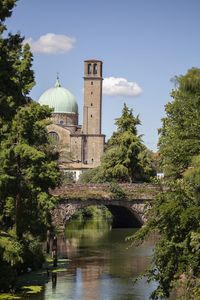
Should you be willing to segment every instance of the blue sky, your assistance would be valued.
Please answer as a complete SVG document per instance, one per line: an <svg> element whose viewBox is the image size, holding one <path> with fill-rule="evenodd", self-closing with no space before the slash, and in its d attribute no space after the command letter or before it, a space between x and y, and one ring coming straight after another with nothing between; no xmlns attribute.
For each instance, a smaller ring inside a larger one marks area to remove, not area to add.
<svg viewBox="0 0 200 300"><path fill-rule="evenodd" d="M7 19L7 29L12 32L20 31L31 44L34 54L33 68L35 72L36 85L31 92L32 99L37 100L44 91L54 85L57 72L59 72L60 79L62 86L70 90L76 97L79 107L79 123L82 124L83 89L83 61L87 59L99 59L103 61L103 73L105 85L103 100L103 109L102 132L109 138L115 129L114 123L116 118L120 116L124 101L133 110L134 114L139 114L142 125L138 128L140 134L144 135L143 140L147 147L156 152L158 139L157 129L161 126L161 118L165 115L164 106L170 99L170 92L174 86L170 80L176 75L185 74L190 67L199 67L200 61L200 39L199 35L200 23L200 0L105 0L41 0L19 0L11 18Z"/></svg>

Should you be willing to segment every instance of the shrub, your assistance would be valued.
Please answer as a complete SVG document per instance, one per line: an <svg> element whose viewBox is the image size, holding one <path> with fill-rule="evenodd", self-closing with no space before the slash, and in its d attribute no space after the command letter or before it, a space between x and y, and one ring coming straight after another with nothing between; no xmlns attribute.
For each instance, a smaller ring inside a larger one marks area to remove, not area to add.
<svg viewBox="0 0 200 300"><path fill-rule="evenodd" d="M124 190L115 182L111 182L109 186L109 192L111 193L111 197L115 199L119 199L126 198L126 194Z"/></svg>

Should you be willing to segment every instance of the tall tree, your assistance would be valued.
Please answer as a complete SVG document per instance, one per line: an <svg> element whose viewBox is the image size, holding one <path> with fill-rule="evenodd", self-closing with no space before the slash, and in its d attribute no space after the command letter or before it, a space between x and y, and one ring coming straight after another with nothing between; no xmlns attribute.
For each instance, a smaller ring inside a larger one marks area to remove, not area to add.
<svg viewBox="0 0 200 300"><path fill-rule="evenodd" d="M131 182L141 180L148 180L151 175L153 175L151 160L147 149L142 142L141 138L138 134L137 127L140 123L139 116L134 117L132 109L129 109L125 103L124 105L121 117L116 120L117 130L113 134L108 143L108 148L102 160L103 176L108 180L127 181Z"/></svg>
<svg viewBox="0 0 200 300"><path fill-rule="evenodd" d="M16 2L16 0L1 0L0 5L0 33L2 33L6 28L5 24L4 23L4 22L7 17L11 16L12 12L12 10Z"/></svg>
<svg viewBox="0 0 200 300"><path fill-rule="evenodd" d="M165 108L166 116L163 120L163 126L159 131L160 135L159 144L159 150L163 168L166 176L176 178L180 178L191 162L193 156L200 153L200 76L200 69L194 68L188 71L186 75L177 77L175 77L175 85L176 87L171 94L173 101L168 103Z"/></svg>
<svg viewBox="0 0 200 300"><path fill-rule="evenodd" d="M172 290L176 290L178 286L183 298L177 296L178 299L199 299L200 293L199 283L200 273L199 267L200 257L200 250L199 245L200 237L199 233L200 227L199 223L200 215L200 210L199 201L197 201L195 189L189 184L187 180L183 181L180 179L172 183L168 184L168 191L159 195L155 200L152 207L147 214L147 221L143 227L131 238L137 244L141 243L146 238L154 233L158 234L158 240L156 243L153 255L152 263L146 274L149 280L157 281L157 287L150 297L153 299L165 299L169 297Z"/></svg>
<svg viewBox="0 0 200 300"><path fill-rule="evenodd" d="M1 187L0 191L3 220L9 217L16 230L17 237L21 240L24 233L30 233L37 236L42 233L42 228L48 225L49 210L53 207L54 200L49 193L49 188L54 188L59 182L59 172L56 161L58 153L54 153L48 139L46 128L48 122L44 120L51 115L51 110L46 107L42 107L36 103L32 103L19 109L12 121L11 129L5 140L1 143L0 160L1 171L0 176Z"/></svg>
<svg viewBox="0 0 200 300"><path fill-rule="evenodd" d="M24 38L19 35L21 34L6 34L6 27L4 23L6 17L10 16L13 8L16 2L15 0L2 0L0 3L0 71L1 69L0 76L0 139L1 141L9 127L9 123L12 119L16 112L19 106L25 105L30 102L30 98L28 96L29 93L34 84L34 77L32 69L31 70L33 58L28 45L23 47L23 42Z"/></svg>
<svg viewBox="0 0 200 300"><path fill-rule="evenodd" d="M172 91L173 101L166 105L166 112L167 116L163 119L163 126L160 131L160 138L159 142L160 150L160 155L167 180L165 178L165 190L155 200L147 214L147 221L141 230L139 230L133 238L135 242L141 242L155 230L159 235L159 239L155 246L152 264L148 273L149 279L158 281L158 286L152 295L152 299L157 299L169 297L171 290L176 288L177 283L182 284L180 289L182 296L178 296L179 299L200 299L200 290L199 286L200 278L200 250L199 246L200 238L200 225L199 221L200 217L200 183L199 185L200 172L200 69L192 69L188 71L186 75L175 78L176 85L176 89Z"/></svg>
<svg viewBox="0 0 200 300"><path fill-rule="evenodd" d="M26 265L26 261L29 260L29 266L36 264L39 258L39 244L36 243L36 239L41 236L44 231L49 225L49 211L53 207L54 201L49 192L49 188L54 188L59 182L59 172L56 161L58 157L51 147L46 128L47 123L46 119L50 117L51 111L49 108L40 106L32 101L29 96L30 90L34 84L34 77L32 69L32 55L28 45L23 46L23 38L18 34L7 34L6 27L4 23L6 18L10 16L16 0L1 0L0 3L0 282L1 290L10 286L10 274L14 274L16 264L20 270L19 263Z"/></svg>
<svg viewBox="0 0 200 300"><path fill-rule="evenodd" d="M37 104L33 103L28 95L34 83L34 77L32 69L32 55L28 45L23 45L23 38L18 34L13 35L11 34L6 35L6 27L4 23L6 17L10 16L16 1L12 0L3 0L0 4L0 27L1 31L0 40L0 119L1 140L0 161L0 194L1 198L0 211L5 218L5 210L8 217L8 206L13 207L15 214L9 216L15 222L17 235L20 239L25 231L29 229L33 234L36 223L40 224L46 220L44 216L50 203L46 200L49 196L48 188L54 188L58 180L58 170L55 161L56 157L50 148L46 128L47 123L44 120L50 116L51 112L48 108L41 107ZM38 218L35 223L31 216ZM25 225L26 221L30 222ZM33 206L31 209L31 202Z"/></svg>

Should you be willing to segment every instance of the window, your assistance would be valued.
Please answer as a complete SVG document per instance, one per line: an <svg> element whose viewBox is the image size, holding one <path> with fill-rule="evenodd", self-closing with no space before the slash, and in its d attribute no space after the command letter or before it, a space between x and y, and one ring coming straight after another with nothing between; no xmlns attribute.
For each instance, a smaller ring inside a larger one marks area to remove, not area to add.
<svg viewBox="0 0 200 300"><path fill-rule="evenodd" d="M92 72L92 65L90 64L88 64L88 74L91 74Z"/></svg>
<svg viewBox="0 0 200 300"><path fill-rule="evenodd" d="M93 91L91 91L91 95L93 95Z"/></svg>
<svg viewBox="0 0 200 300"><path fill-rule="evenodd" d="M91 85L93 85L93 81L91 81Z"/></svg>
<svg viewBox="0 0 200 300"><path fill-rule="evenodd" d="M93 74L96 75L97 75L97 64L94 64L93 67Z"/></svg>
<svg viewBox="0 0 200 300"><path fill-rule="evenodd" d="M64 121L62 120L60 120L60 124L63 125L64 123Z"/></svg>
<svg viewBox="0 0 200 300"><path fill-rule="evenodd" d="M49 132L49 135L52 140L52 141L57 142L59 142L59 135L55 132Z"/></svg>
<svg viewBox="0 0 200 300"><path fill-rule="evenodd" d="M91 119L93 117L91 113Z"/></svg>
<svg viewBox="0 0 200 300"><path fill-rule="evenodd" d="M91 103L91 106L93 106L93 103Z"/></svg>

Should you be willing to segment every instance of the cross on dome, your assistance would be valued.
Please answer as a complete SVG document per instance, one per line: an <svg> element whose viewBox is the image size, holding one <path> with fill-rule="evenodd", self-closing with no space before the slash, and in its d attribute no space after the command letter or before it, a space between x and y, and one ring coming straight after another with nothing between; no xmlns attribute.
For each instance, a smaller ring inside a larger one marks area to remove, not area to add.
<svg viewBox="0 0 200 300"><path fill-rule="evenodd" d="M61 87L60 81L59 78L59 73L57 73L56 84L55 82L55 87Z"/></svg>

